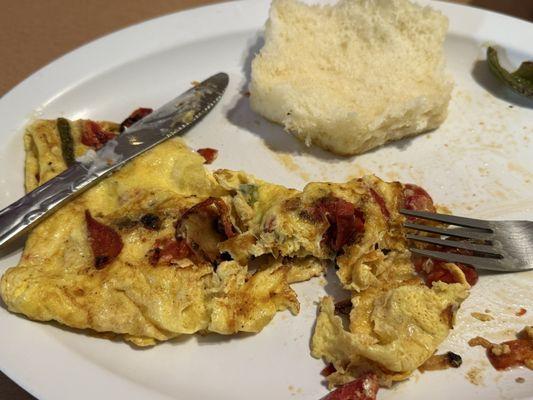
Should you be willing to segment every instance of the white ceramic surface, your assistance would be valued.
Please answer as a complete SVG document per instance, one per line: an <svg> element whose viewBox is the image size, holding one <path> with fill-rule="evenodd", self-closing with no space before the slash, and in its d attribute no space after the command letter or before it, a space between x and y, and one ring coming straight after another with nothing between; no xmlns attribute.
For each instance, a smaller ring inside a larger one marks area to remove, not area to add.
<svg viewBox="0 0 533 400"><path fill-rule="evenodd" d="M242 169L268 180L299 188L311 180L341 181L370 171L386 179L422 184L436 199L459 214L496 219L518 218L533 219L533 104L504 89L487 71L483 56L486 43L497 44L508 50L509 65L517 66L520 60L533 59L533 24L473 8L438 2L430 3L450 18L450 28L445 47L449 70L456 82L448 119L437 131L388 145L355 158L340 158L317 149L309 149L277 127L251 112L245 92L250 60L261 44L261 31L268 14L268 0L247 0L204 7L155 19L104 37L62 57L30 77L0 99L0 123L3 145L0 151L0 205L4 206L22 195L23 164L22 127L33 117L56 117L122 120L131 110L139 106L156 107L188 87L190 83L222 70L230 74L231 82L223 101L185 138L192 147L213 147L221 150L213 168ZM269 399L318 399L327 393L319 374L324 364L309 355L309 341L316 314L316 300L325 293L335 292L336 278L330 272L327 285L320 279L295 285L303 308L297 317L282 312L258 335L191 337L139 351L124 343L107 341L47 324L33 322L0 308L0 369L40 399ZM452 350L462 355L464 362L460 369L418 374L389 390L380 390L379 399L533 399L533 373L523 368L498 373L489 366L481 348L469 348L465 341L479 334L498 341L513 338L513 332L533 322L533 271L514 275L483 275L460 311L456 328L439 350ZM21 250L1 255L0 271L17 263ZM484 323L471 317L470 312L490 309L496 320ZM530 309L523 318L513 315L521 305ZM514 382L519 375L526 380L521 384Z"/></svg>

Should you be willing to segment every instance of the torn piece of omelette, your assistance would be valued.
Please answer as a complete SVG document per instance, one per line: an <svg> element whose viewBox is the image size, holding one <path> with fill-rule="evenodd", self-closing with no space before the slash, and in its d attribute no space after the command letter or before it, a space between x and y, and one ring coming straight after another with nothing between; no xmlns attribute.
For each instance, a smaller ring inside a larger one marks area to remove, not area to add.
<svg viewBox="0 0 533 400"><path fill-rule="evenodd" d="M350 310L343 309L344 314L348 313L348 321L345 325L330 296L322 299L318 318L312 340L312 354L331 364L328 380L331 386L342 385L370 371L382 386L389 386L394 381L405 379L432 355L451 329L455 312L466 297L471 284L475 283L477 276L473 268L419 258L413 259L409 250L402 225L404 218L397 210L406 208L435 211L431 197L422 189L414 185L384 182L373 176L368 176L345 183L310 183L300 192L268 184L239 172L217 171L214 175L216 180L229 191L233 203L246 210L241 213L247 216L247 231L222 243L219 247L244 265L250 257L272 254L279 258L313 257L334 261L338 269L337 273L343 287L351 292Z"/></svg>
<svg viewBox="0 0 533 400"><path fill-rule="evenodd" d="M211 258L176 234L176 222L189 210L182 226L192 223L196 215L211 223L218 218L208 207L195 215L189 211L211 197L222 198L228 194L203 167L203 157L189 150L180 140L170 140L140 156L119 171L62 208L35 228L29 236L19 265L6 271L1 280L0 294L10 310L40 321L54 320L71 327L119 334L138 345L148 345L184 334L210 331L228 335L239 331L258 332L269 322L277 311L286 309L298 313L299 304L289 283L322 273L322 265L319 261L302 266L300 274L291 273L290 262L266 256L260 259L255 270L218 256ZM26 163L26 189L31 190L66 169L58 123L54 120L40 120L27 127L25 135ZM68 121L75 157L95 147L94 141L85 139L94 132L93 121ZM118 132L117 124L99 123L99 127L110 137ZM225 236L207 226L205 232L207 241L209 234Z"/></svg>
<svg viewBox="0 0 533 400"><path fill-rule="evenodd" d="M412 258L407 246L399 208L434 209L428 194L417 186L383 182L372 175L345 183L309 183L302 192L262 181L243 172L220 170L211 173L204 168L203 159L178 140L169 140L138 158L55 213L31 232L19 265L8 270L1 279L0 294L11 311L22 313L35 320L54 320L72 327L120 334L137 345L148 345L184 334L199 332L234 333L240 331L257 332L270 322L276 312L287 309L296 314L300 306L290 284L323 274L326 263L336 263L341 284L352 294L346 322L330 297L323 298L312 342L312 354L331 364L330 385L342 385L362 375L383 385L405 378L432 355L452 327L455 311L467 295L476 273L468 267ZM118 135L118 125L88 121L40 120L28 127L25 135L26 159L26 186L29 191L64 170L69 162ZM71 142L63 140L67 132Z"/></svg>

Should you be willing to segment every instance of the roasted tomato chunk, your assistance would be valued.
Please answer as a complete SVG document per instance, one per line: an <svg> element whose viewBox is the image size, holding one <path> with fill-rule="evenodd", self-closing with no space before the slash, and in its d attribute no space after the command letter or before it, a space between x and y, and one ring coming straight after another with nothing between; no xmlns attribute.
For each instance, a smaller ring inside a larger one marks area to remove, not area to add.
<svg viewBox="0 0 533 400"><path fill-rule="evenodd" d="M366 373L353 381L341 386L324 398L324 400L376 400L377 393L379 388L378 379L375 373Z"/></svg>
<svg viewBox="0 0 533 400"><path fill-rule="evenodd" d="M100 149L106 143L116 137L116 133L105 131L99 124L91 120L87 120L84 125L82 135L81 142L85 145L91 147L96 150Z"/></svg>
<svg viewBox="0 0 533 400"><path fill-rule="evenodd" d="M120 132L123 132L124 130L140 120L153 112L153 109L149 108L142 108L142 107L133 111L120 125Z"/></svg>
<svg viewBox="0 0 533 400"><path fill-rule="evenodd" d="M443 263L439 263L430 274L427 275L426 281L429 287L433 282L437 281L441 281L447 283L458 283L454 275L447 269L443 267ZM478 275L476 270L472 267L461 264L456 264L463 272L468 283L472 286L476 284L478 280Z"/></svg>
<svg viewBox="0 0 533 400"><path fill-rule="evenodd" d="M197 151L205 160L205 164L210 164L217 158L218 154L218 150L210 148L202 148L197 150Z"/></svg>
<svg viewBox="0 0 533 400"><path fill-rule="evenodd" d="M93 252L94 258L95 268L101 269L114 260L120 253L123 247L123 243L119 234L112 228L99 222L93 218L87 209L85 212L85 217L89 240Z"/></svg>
<svg viewBox="0 0 533 400"><path fill-rule="evenodd" d="M354 242L357 234L364 232L364 218L363 213L359 210L351 203L339 198L331 196L332 197L325 197L317 201L312 210L312 213L315 219L328 222L329 226L323 236L322 241L323 244L329 246L332 250L337 251L341 250L343 246Z"/></svg>
<svg viewBox="0 0 533 400"><path fill-rule="evenodd" d="M487 349L487 355L492 365L499 370L510 368L516 366L525 365L527 361L533 367L533 339L528 339L517 339L505 342L498 345L493 345L491 348Z"/></svg>
<svg viewBox="0 0 533 400"><path fill-rule="evenodd" d="M158 239L155 243L154 248L149 253L149 260L152 265L162 264L169 265L176 261L186 258L190 258L195 255L184 239Z"/></svg>
<svg viewBox="0 0 533 400"><path fill-rule="evenodd" d="M415 268L419 274L423 276L428 286L431 287L434 281L441 281L447 283L459 283L451 271L444 267L446 263L445 261L432 259L424 256L413 255L413 261ZM461 270L463 272L468 283L472 286L476 284L478 280L478 274L475 268L464 264L456 263L456 264ZM440 251L454 251L456 250L442 248L430 248Z"/></svg>
<svg viewBox="0 0 533 400"><path fill-rule="evenodd" d="M422 211L435 212L435 208L431 197L425 190L418 186L413 184L403 184L404 208L410 210Z"/></svg>
<svg viewBox="0 0 533 400"><path fill-rule="evenodd" d="M485 348L489 359L494 368L501 370L511 368L511 367L524 365L528 368L533 370L533 327L527 325L522 331L517 334L518 339L507 341L499 344L495 344L482 337L478 336L468 341L469 346L481 346Z"/></svg>

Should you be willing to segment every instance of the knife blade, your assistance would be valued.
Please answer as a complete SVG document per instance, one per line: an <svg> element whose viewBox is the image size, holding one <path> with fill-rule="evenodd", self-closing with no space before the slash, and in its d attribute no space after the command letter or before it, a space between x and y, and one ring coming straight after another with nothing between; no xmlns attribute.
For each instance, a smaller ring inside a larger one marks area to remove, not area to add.
<svg viewBox="0 0 533 400"><path fill-rule="evenodd" d="M218 73L201 82L128 128L114 139L107 142L99 151L90 150L69 168L0 211L0 247L12 239L19 236L67 201L78 195L123 166L132 159L173 136L184 133L194 125L213 108L222 96L229 82L229 76L224 73Z"/></svg>

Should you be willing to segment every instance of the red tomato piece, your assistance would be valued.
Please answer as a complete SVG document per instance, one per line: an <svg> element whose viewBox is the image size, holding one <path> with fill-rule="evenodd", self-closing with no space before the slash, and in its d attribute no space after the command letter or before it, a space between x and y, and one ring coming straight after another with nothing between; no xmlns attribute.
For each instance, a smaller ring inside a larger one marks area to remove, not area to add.
<svg viewBox="0 0 533 400"><path fill-rule="evenodd" d="M452 272L442 266L444 263L437 263L432 272L427 275L426 280L427 285L431 286L434 281L441 281L447 283L458 283L458 282ZM461 264L456 264L463 272L468 283L472 286L476 284L478 280L478 275L476 270L472 267Z"/></svg>
<svg viewBox="0 0 533 400"><path fill-rule="evenodd" d="M112 228L99 222L93 218L87 209L85 213L86 224L88 233L89 241L93 252L95 265L95 269L101 269L114 260L120 253L123 247L123 243L119 234Z"/></svg>
<svg viewBox="0 0 533 400"><path fill-rule="evenodd" d="M171 239L160 240L158 239L155 244L155 246L150 253L150 263L155 266L159 263L169 265L174 261L192 257L194 254L192 250L188 245L184 239L175 240Z"/></svg>
<svg viewBox="0 0 533 400"><path fill-rule="evenodd" d="M140 120L153 112L153 109L149 108L142 108L142 107L133 111L120 125L120 132L123 132L124 130Z"/></svg>
<svg viewBox="0 0 533 400"><path fill-rule="evenodd" d="M379 389L378 379L375 373L367 373L352 381L338 388L323 399L324 400L376 400L377 393Z"/></svg>
<svg viewBox="0 0 533 400"><path fill-rule="evenodd" d="M344 245L353 243L357 234L364 232L364 218L363 214L360 210L356 209L354 205L342 199L335 197L326 197L319 200L312 210L314 217L319 220L325 220L329 223L329 227L324 234L322 239L322 243L328 246L335 251L341 250Z"/></svg>
<svg viewBox="0 0 533 400"><path fill-rule="evenodd" d="M102 129L100 125L93 121L89 120L85 122L83 129L81 141L84 145L94 148L96 150L100 149L104 144L116 137L116 133L106 131Z"/></svg>
<svg viewBox="0 0 533 400"><path fill-rule="evenodd" d="M529 359L533 359L533 340L529 339L516 339L502 343L497 347L508 346L509 352L504 353L497 355L493 352L493 347L487 349L487 355L492 365L499 370L506 369L515 366L524 365L525 361Z"/></svg>
<svg viewBox="0 0 533 400"><path fill-rule="evenodd" d="M217 158L218 154L218 150L210 148L202 148L197 150L197 151L205 160L205 164L210 164Z"/></svg>
<svg viewBox="0 0 533 400"><path fill-rule="evenodd" d="M431 197L425 190L418 186L413 184L403 184L404 204L404 208L411 210L422 211L435 212L435 208Z"/></svg>

